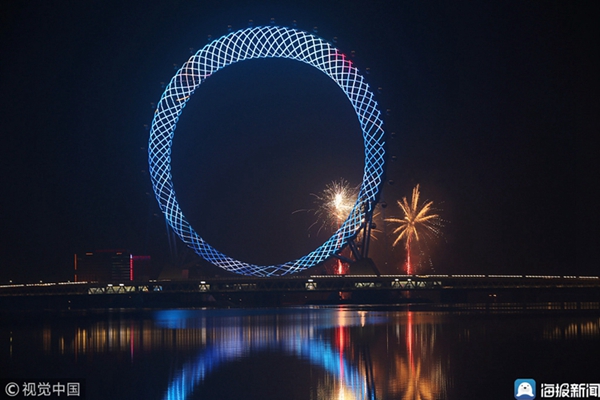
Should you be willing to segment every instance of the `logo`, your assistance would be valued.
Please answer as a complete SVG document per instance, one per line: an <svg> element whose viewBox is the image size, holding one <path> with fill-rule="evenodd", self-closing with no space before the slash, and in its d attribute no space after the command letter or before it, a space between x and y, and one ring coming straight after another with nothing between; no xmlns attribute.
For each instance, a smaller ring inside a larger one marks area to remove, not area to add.
<svg viewBox="0 0 600 400"><path fill-rule="evenodd" d="M534 379L516 379L514 383L514 396L516 400L532 400L536 398L536 383Z"/></svg>
<svg viewBox="0 0 600 400"><path fill-rule="evenodd" d="M5 391L6 395L10 397L14 397L18 395L19 391L19 386L17 383L13 382L8 382L5 387Z"/></svg>

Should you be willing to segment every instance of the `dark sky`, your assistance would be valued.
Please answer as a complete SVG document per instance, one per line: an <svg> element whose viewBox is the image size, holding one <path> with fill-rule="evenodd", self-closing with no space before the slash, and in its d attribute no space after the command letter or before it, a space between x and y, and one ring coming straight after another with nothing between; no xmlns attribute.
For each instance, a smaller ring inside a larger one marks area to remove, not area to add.
<svg viewBox="0 0 600 400"><path fill-rule="evenodd" d="M384 217L401 215L394 204L419 182L423 198L433 200L446 221L441 240L431 248L432 262L437 273L512 273L597 274L596 227L588 220L593 209L588 160L576 150L576 141L599 134L598 70L599 50L598 14L586 3L563 1L499 1L495 2L389 1L101 1L10 1L0 5L2 201L0 281L71 278L73 253L98 249L125 248L136 254L150 254L157 263L175 259L149 181L146 149L153 108L163 92L161 86L194 51L227 32L228 25L241 30L253 19L255 25L275 23L312 31L328 41L338 37L336 46L346 54L354 52L354 63L365 75L386 115L387 153L390 158L381 200L388 204ZM248 262L273 263L286 261L312 250L329 236L309 228L315 217L309 212L292 211L315 208L313 195L329 182L342 178L357 186L362 179L363 155L361 132L349 102L331 80L316 70L290 60L245 62L217 72L196 92L182 116L173 145L173 180L181 206L196 230L216 248ZM380 236L373 246L374 256L383 272L394 272L404 257L402 249L390 249L391 237ZM190 258L178 240L177 263ZM388 234L392 226L377 225Z"/></svg>

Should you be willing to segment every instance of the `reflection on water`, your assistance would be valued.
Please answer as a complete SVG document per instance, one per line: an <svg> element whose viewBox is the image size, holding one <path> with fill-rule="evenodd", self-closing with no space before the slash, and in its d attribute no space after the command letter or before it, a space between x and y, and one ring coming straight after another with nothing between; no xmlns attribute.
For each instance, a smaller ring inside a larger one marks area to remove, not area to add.
<svg viewBox="0 0 600 400"><path fill-rule="evenodd" d="M396 308L355 308L334 307L242 310L170 310L131 314L117 312L84 318L54 318L37 323L1 327L3 347L0 367L8 372L23 374L23 353L35 358L44 354L47 361L40 360L42 370L51 371L56 359L68 365L64 370L88 371L99 359L115 368L113 372L133 376L143 384L151 382L161 388L154 398L175 399L210 398L201 396L210 385L232 390L232 382L239 378L239 374L266 377L265 381L251 383L264 391L259 398L269 398L269 386L279 386L290 392L288 398L325 399L438 399L455 398L464 389L461 383L465 376L481 374L482 379L493 379L480 371L486 368L499 369L513 359L504 354L511 342L525 343L530 348L546 350L568 342L597 343L600 336L600 319L596 316L529 317L521 314L509 315L412 311L403 311ZM288 367L293 368L291 381L282 381L279 374ZM165 373L148 373L147 368L161 367L166 365ZM482 349L494 353L485 363L477 364L485 355ZM227 376L235 365L240 368L235 376ZM90 382L103 378L95 375L85 377ZM545 373L540 363L537 374ZM231 396L240 396L245 387Z"/></svg>
<svg viewBox="0 0 600 400"><path fill-rule="evenodd" d="M577 323L571 323L559 326L557 325L544 327L543 335L542 338L546 340L557 341L585 338L591 339L598 338L599 334L599 325L598 320L594 321L590 321Z"/></svg>
<svg viewBox="0 0 600 400"><path fill-rule="evenodd" d="M210 343L200 352L196 358L183 366L173 379L164 399L186 399L193 392L196 385L201 384L207 375L222 364L263 351L276 351L299 358L323 369L328 376L319 382L317 389L317 399L376 399L376 389L373 379L373 366L368 347L363 346L352 348L352 327L362 327L374 325L386 321L376 314L370 315L362 311L332 310L326 312L320 311L301 314L279 315L274 321L272 316L251 318L247 317L227 318L212 327ZM181 325L182 319L166 312L158 313L157 320L169 327L173 321L182 329L188 329ZM205 320L206 316L197 316L193 321L197 322L197 318Z"/></svg>
<svg viewBox="0 0 600 400"><path fill-rule="evenodd" d="M441 362L435 350L437 331L437 325L429 324L424 321L415 325L413 319L415 318L414 313L409 311L406 315L406 337L407 357L404 359L400 357L396 360L401 364L397 366L398 376L404 377L405 386L400 389L402 393L398 393L402 399L423 399L446 398L446 380Z"/></svg>

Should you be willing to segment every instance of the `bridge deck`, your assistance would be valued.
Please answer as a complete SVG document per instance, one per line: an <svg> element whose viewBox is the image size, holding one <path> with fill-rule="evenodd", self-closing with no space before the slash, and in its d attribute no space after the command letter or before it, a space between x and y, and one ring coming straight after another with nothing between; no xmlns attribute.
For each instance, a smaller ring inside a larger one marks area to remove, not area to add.
<svg viewBox="0 0 600 400"><path fill-rule="evenodd" d="M221 277L179 281L169 280L138 282L70 282L15 284L0 285L0 296L60 295L75 294L86 294L91 295L159 292L164 293L176 293L195 292L210 294L241 292L326 292L339 291L344 292L393 290L409 291L432 290L485 290L585 288L600 288L600 278L596 276L550 276L528 275L349 275L315 275L313 276L292 276L264 278L242 277L225 278Z"/></svg>

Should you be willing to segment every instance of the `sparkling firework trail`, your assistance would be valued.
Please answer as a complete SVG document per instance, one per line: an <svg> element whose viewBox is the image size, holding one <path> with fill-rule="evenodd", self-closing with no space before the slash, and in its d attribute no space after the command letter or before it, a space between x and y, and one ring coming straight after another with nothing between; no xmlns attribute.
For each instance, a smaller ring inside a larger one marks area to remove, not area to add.
<svg viewBox="0 0 600 400"><path fill-rule="evenodd" d="M387 218L385 221L396 223L400 225L392 232L398 235L392 245L395 246L403 240L405 241L405 246L407 253L406 269L409 276L412 272L411 251L411 245L413 240L418 242L423 234L436 237L440 235L441 220L439 214L432 214L433 201L427 201L423 204L419 206L419 199L420 195L419 188L418 183L413 190L410 204L406 197L397 203L404 214L404 218Z"/></svg>
<svg viewBox="0 0 600 400"><path fill-rule="evenodd" d="M312 194L316 199L316 203L318 207L315 212L321 224L319 231L324 227L328 227L332 229L337 230L348 216L354 205L358 194L358 188L351 187L346 180L342 179L338 181L334 181L327 185L325 189L319 194Z"/></svg>
<svg viewBox="0 0 600 400"><path fill-rule="evenodd" d="M321 221L321 226L319 232L324 228L335 230L339 229L352 210L358 196L358 188L350 186L346 180L341 179L338 181L334 181L327 185L325 189L319 194L312 194L316 199L317 209L314 211L317 216L317 221L311 227ZM336 274L344 274L349 267L339 259L337 259L333 271Z"/></svg>

